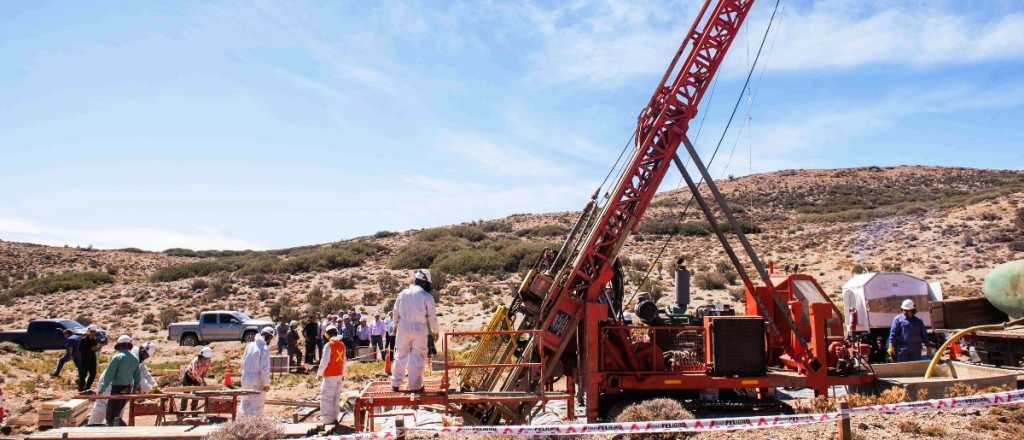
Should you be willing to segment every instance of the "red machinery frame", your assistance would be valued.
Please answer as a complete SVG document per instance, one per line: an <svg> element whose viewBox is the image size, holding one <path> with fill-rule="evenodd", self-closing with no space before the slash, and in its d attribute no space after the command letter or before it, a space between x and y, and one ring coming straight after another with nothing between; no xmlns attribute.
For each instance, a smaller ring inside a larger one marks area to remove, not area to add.
<svg viewBox="0 0 1024 440"><path fill-rule="evenodd" d="M526 335L537 336L542 330L497 330L495 331L462 331L448 332L443 335L442 352L444 356L444 367L441 378L428 379L424 381L424 393L396 392L391 390L389 381L372 382L364 388L354 402L354 427L356 431L373 430L374 426L373 420L382 416L377 413L378 409L396 407L442 406L447 414L454 414L458 405L480 405L506 403L545 402L556 400L563 400L567 402L567 420L573 420L575 413L575 387L571 379L567 378L566 392L557 392L540 385L539 389L520 392L501 392L459 391L452 388L451 375L453 371L468 369L487 369L517 367L536 369L539 375L548 360L538 346L538 362L506 364L498 363L466 364L455 362L449 355L449 339L461 337L513 336Z"/></svg>

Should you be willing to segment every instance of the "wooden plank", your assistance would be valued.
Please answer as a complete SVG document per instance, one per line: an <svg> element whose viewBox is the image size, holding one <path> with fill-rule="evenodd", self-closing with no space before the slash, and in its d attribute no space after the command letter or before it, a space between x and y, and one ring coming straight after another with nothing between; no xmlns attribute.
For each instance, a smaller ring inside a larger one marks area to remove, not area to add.
<svg viewBox="0 0 1024 440"><path fill-rule="evenodd" d="M63 428L36 433L25 438L29 440L59 440L67 432L69 439L84 440L144 440L148 439L161 440L200 440L221 427L218 425L201 425L199 426L173 426L97 427ZM317 425L312 423L303 423L299 424L280 424L285 437L299 437L308 435L317 429Z"/></svg>
<svg viewBox="0 0 1024 440"><path fill-rule="evenodd" d="M319 402L315 401L297 401L293 400L271 399L267 399L264 403L265 405L280 406L304 407L307 408L319 408L320 406Z"/></svg>

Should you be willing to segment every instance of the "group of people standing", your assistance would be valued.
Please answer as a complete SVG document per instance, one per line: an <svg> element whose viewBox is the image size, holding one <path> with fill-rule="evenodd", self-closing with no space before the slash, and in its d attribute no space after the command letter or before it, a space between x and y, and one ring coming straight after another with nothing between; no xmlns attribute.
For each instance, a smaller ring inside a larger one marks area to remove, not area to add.
<svg viewBox="0 0 1024 440"><path fill-rule="evenodd" d="M372 346L375 360L393 352L392 387L397 392L408 374L408 391L421 392L423 388L422 376L430 345L437 339L439 332L429 270L422 269L415 271L411 285L399 293L390 315L383 319L377 314L368 322L357 312L327 316L323 321L310 319L301 328L298 322L262 329L259 336L247 344L240 361L242 389L255 392L240 398L239 416L259 416L263 414L265 396L271 387L270 343L278 337L278 354L286 349L293 360L317 366L317 375L321 377L320 398L321 417L324 424L335 424L339 414L342 382L346 360L355 357L357 346ZM156 353L156 343L149 342L136 346L129 335L120 335L114 344L115 353L101 377L95 393L103 395L117 395L159 392L158 385L144 363ZM90 394L96 374L96 358L106 336L98 327L90 326L82 336L70 331L65 333L65 353L52 374L57 377L67 361L71 360L78 369L77 387L80 393ZM182 386L206 386L206 376L212 364L213 351L212 347L202 347L181 374ZM128 400L96 399L89 421L92 425L124 426L121 414ZM196 409L198 401L182 400L181 408ZM300 334L305 343L306 356L303 360L299 346Z"/></svg>
<svg viewBox="0 0 1024 440"><path fill-rule="evenodd" d="M423 370L428 356L428 342L438 339L439 329L429 270L421 269L414 273L412 284L398 294L390 318L382 320L378 314L368 324L357 315L329 316L322 322L310 318L300 330L299 323L294 321L286 326L278 326L279 331L269 328L262 329L260 337L248 344L242 358L242 387L260 393L243 397L239 415L262 416L265 394L270 389L270 345L274 337L278 337L278 353L287 348L290 357L302 360L298 345L300 332L304 340L308 364L318 364L317 375L321 377L320 398L321 421L325 424L337 423L340 407L342 380L345 374L345 362L354 356L354 347L366 340L374 347L374 357L384 357L388 350L393 350L395 359L392 371L392 389L398 391L408 375L408 391L423 392ZM311 351L320 358L309 357Z"/></svg>
<svg viewBox="0 0 1024 440"><path fill-rule="evenodd" d="M374 359L383 359L388 351L394 349L395 335L393 321L389 316L382 319L377 313L368 322L366 317L354 310L348 313L328 315L321 320L312 315L303 323L297 320L289 321L280 321L276 326L278 356L286 352L289 357L289 363L296 365L316 365L323 358L320 354L331 337L325 335L328 327L333 326L338 330L340 339L345 343L345 355L348 360L357 357L358 348L362 346L372 347Z"/></svg>

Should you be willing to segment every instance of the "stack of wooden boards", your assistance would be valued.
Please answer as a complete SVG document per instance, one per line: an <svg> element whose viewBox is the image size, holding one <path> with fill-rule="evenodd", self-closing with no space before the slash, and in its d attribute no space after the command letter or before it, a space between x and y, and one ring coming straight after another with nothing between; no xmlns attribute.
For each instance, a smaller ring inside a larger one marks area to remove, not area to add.
<svg viewBox="0 0 1024 440"><path fill-rule="evenodd" d="M32 440L60 440L66 433L69 439L124 440L202 440L221 427L217 425L200 425L198 426L144 426L126 427L87 427L54 429L35 433L26 438ZM302 423L298 424L280 424L284 438L294 438L305 437L316 432L318 425L311 423Z"/></svg>
<svg viewBox="0 0 1024 440"><path fill-rule="evenodd" d="M73 427L83 425L88 419L91 406L91 401L80 399L72 399L70 400L54 400L43 402L38 411L38 418L37 425L41 427Z"/></svg>

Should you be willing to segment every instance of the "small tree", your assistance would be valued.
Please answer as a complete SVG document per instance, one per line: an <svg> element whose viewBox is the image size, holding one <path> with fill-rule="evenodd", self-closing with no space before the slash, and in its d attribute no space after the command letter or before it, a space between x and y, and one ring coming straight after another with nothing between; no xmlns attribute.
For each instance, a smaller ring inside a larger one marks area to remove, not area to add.
<svg viewBox="0 0 1024 440"><path fill-rule="evenodd" d="M308 306L314 309L318 309L323 306L324 298L324 294L320 286L314 286L307 294L307 302Z"/></svg>
<svg viewBox="0 0 1024 440"><path fill-rule="evenodd" d="M179 319L179 313L177 308L171 307L166 307L161 309L159 313L159 322L162 327L166 327Z"/></svg>

